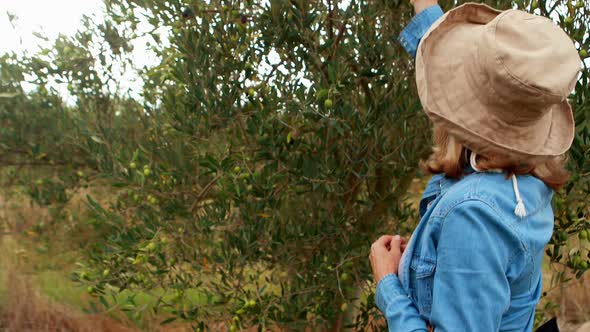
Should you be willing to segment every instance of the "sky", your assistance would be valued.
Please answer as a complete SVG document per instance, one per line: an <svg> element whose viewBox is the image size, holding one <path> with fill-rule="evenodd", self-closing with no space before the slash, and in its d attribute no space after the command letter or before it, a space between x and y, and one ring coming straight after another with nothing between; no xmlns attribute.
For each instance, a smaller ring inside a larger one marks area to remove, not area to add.
<svg viewBox="0 0 590 332"><path fill-rule="evenodd" d="M81 21L84 14L93 17L96 22L102 22L104 5L103 0L0 0L0 54L8 52L15 52L19 54L27 53L32 54L38 51L41 46L50 46L60 33L69 36L74 35L78 29L82 28ZM132 55L135 67L140 68L157 64L158 60L152 52L146 52L145 43L148 37L138 38L135 42L144 44L134 48ZM124 91L129 88L132 96L138 99L142 85L134 71L129 71L117 80ZM75 102L67 92L67 84L52 84L66 99L68 103ZM33 33L40 33L48 38L48 41L35 37ZM26 91L31 89L35 86L26 83L22 86ZM17 17L12 22L8 17L13 15Z"/></svg>
<svg viewBox="0 0 590 332"><path fill-rule="evenodd" d="M94 15L100 19L102 15L102 0L0 0L0 53L11 51L21 52L26 51L32 52L38 49L38 45L42 40L33 36L32 32L41 32L51 40L55 39L59 33L73 35L79 26L83 14ZM7 13L11 13L16 15L15 29L11 24Z"/></svg>

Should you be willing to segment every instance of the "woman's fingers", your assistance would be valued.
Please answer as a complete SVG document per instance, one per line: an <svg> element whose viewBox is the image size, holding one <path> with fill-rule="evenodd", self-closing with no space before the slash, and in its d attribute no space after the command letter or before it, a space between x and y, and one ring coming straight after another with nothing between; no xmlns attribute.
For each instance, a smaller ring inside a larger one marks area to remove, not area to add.
<svg viewBox="0 0 590 332"><path fill-rule="evenodd" d="M399 250L403 251L407 245L406 240L399 235L383 235L374 242L372 246L373 249L384 248L389 251L393 248L399 249Z"/></svg>
<svg viewBox="0 0 590 332"><path fill-rule="evenodd" d="M403 239L398 235L396 235L391 238L391 240L390 245L392 249L397 249L401 250L401 247Z"/></svg>
<svg viewBox="0 0 590 332"><path fill-rule="evenodd" d="M390 242L393 237L392 235L383 235L377 239L374 243L373 245L377 246L386 247Z"/></svg>

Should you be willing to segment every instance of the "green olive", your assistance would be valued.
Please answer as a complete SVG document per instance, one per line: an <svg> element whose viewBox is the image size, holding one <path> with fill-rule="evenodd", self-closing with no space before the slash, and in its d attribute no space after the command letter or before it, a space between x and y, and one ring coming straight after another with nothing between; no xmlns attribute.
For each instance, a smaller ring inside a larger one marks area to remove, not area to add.
<svg viewBox="0 0 590 332"><path fill-rule="evenodd" d="M150 242L145 248L149 251L154 251L156 248L156 244L152 242Z"/></svg>
<svg viewBox="0 0 590 332"><path fill-rule="evenodd" d="M348 309L348 305L346 302L342 304L340 308L340 309L342 312L346 312Z"/></svg>

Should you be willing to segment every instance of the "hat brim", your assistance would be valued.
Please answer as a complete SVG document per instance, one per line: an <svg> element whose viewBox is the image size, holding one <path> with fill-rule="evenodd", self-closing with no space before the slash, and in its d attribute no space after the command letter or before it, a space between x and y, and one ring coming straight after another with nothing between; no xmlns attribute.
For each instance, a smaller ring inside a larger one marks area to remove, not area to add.
<svg viewBox="0 0 590 332"><path fill-rule="evenodd" d="M424 110L433 122L441 125L451 134L471 149L481 154L501 153L518 159L527 158L531 159L561 155L567 151L573 142L575 126L572 111L567 99L557 104L552 105L542 118L532 124L508 123L497 115L507 111L495 109L494 104L481 99L481 94L475 89L489 89L484 91L493 91L493 86L484 80L482 85L473 86L473 81L469 79L466 65L477 53L476 47L478 38L482 38L486 24L502 13L484 4L467 3L448 12L436 21L424 36L419 45L416 60L416 76L418 91Z"/></svg>

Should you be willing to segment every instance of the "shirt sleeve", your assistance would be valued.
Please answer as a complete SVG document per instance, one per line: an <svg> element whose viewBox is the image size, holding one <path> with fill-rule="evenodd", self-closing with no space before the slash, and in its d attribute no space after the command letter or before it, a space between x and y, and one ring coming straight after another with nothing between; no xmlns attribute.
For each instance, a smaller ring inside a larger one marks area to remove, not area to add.
<svg viewBox="0 0 590 332"><path fill-rule="evenodd" d="M415 57L419 41L434 22L443 15L442 8L437 4L425 9L413 17L408 25L401 33L398 38L398 40L408 53L414 57Z"/></svg>
<svg viewBox="0 0 590 332"><path fill-rule="evenodd" d="M510 246L519 245L516 238L511 236L512 232L493 208L483 201L469 200L456 205L443 220L439 243L437 249L437 261L433 284L433 294L430 321L436 332L485 331L498 331L503 313L510 307L510 286L506 273L511 254Z"/></svg>
<svg viewBox="0 0 590 332"><path fill-rule="evenodd" d="M396 332L403 331L412 332L428 332L426 323L421 317L418 310L406 293L401 284L396 274L388 274L381 279L377 285L375 299L377 307L382 311L387 321L389 332Z"/></svg>

